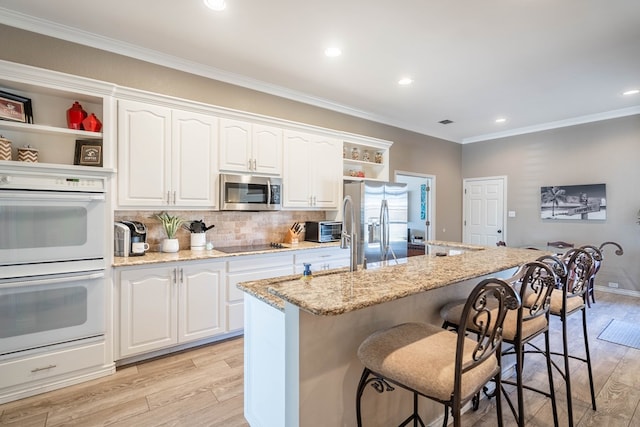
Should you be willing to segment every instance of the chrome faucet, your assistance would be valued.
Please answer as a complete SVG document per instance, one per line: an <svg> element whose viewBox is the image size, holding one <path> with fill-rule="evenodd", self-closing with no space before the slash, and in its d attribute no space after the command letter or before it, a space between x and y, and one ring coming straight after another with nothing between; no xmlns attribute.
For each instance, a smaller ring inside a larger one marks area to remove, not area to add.
<svg viewBox="0 0 640 427"><path fill-rule="evenodd" d="M357 244L358 246L357 234L355 230L354 212L353 203L351 197L348 195L344 198L342 210L343 217L341 237L341 243L340 247L343 249L350 248L350 267L349 271L353 272L357 270ZM347 207L349 210L349 230L347 230Z"/></svg>

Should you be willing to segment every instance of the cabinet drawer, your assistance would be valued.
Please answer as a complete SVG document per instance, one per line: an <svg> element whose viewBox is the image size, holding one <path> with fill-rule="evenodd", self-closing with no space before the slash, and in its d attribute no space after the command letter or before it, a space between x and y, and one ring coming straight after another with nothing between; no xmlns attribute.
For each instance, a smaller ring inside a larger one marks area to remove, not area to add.
<svg viewBox="0 0 640 427"><path fill-rule="evenodd" d="M228 271L229 273L246 271L271 269L275 267L289 266L289 267L293 265L293 254L270 255L261 255L242 257L239 259L228 261Z"/></svg>
<svg viewBox="0 0 640 427"><path fill-rule="evenodd" d="M290 275L293 274L292 262L287 265L278 267L265 268L258 271L248 271L240 273L227 274L227 290L226 288L227 301L231 301L242 300L244 296L244 292L237 288L236 285L241 282L251 281L271 278Z"/></svg>
<svg viewBox="0 0 640 427"><path fill-rule="evenodd" d="M349 250L343 250L339 248L332 248L316 251L304 252L295 256L295 274L301 274L304 269L303 263L307 263L311 264L311 271L318 271L344 267L349 265Z"/></svg>
<svg viewBox="0 0 640 427"><path fill-rule="evenodd" d="M104 342L103 342L76 348L72 348L6 362L0 364L0 375L2 387L8 387L45 379L104 364L105 348Z"/></svg>

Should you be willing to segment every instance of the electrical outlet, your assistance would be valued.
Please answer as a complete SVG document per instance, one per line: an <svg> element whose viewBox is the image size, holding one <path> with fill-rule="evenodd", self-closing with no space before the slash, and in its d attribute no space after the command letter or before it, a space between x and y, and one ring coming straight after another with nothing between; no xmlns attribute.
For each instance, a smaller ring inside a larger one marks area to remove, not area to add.
<svg viewBox="0 0 640 427"><path fill-rule="evenodd" d="M608 287L613 288L618 288L619 286L619 284L614 282L608 282Z"/></svg>

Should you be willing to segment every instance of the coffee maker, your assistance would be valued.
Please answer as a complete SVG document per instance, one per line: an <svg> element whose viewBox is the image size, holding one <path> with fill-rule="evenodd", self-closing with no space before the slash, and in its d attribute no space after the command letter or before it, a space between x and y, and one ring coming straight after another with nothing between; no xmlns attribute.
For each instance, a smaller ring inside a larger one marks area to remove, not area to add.
<svg viewBox="0 0 640 427"><path fill-rule="evenodd" d="M125 257L130 256L140 256L144 255L145 251L134 252L133 248L135 243L146 243L147 230L145 225L136 221L122 221L114 223L114 252L115 256L121 256Z"/></svg>

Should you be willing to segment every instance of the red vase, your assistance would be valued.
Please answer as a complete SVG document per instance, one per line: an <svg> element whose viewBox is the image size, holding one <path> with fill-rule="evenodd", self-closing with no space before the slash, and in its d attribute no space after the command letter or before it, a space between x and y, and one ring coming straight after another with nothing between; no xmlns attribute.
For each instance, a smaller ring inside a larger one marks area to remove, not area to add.
<svg viewBox="0 0 640 427"><path fill-rule="evenodd" d="M76 101L67 111L67 120L68 128L72 129L81 130L82 128L82 121L87 117L87 113L83 109L80 103Z"/></svg>
<svg viewBox="0 0 640 427"><path fill-rule="evenodd" d="M92 113L82 121L82 125L84 130L94 132L98 132L101 130L102 124L98 118L96 117L94 113Z"/></svg>

